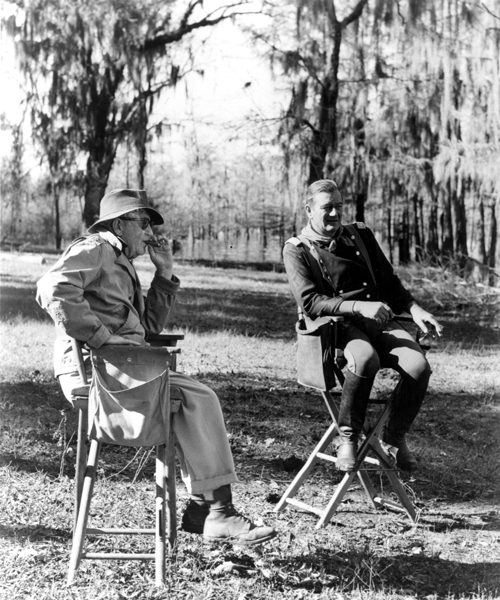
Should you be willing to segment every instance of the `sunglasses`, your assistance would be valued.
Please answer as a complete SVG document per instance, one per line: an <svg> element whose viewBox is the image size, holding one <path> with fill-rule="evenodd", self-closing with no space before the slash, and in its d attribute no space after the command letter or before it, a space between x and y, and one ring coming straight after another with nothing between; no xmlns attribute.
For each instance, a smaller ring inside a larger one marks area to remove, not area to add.
<svg viewBox="0 0 500 600"><path fill-rule="evenodd" d="M145 230L150 226L152 221L150 219L146 218L129 218L121 217L121 220L131 221L135 221L139 223L139 227L143 230Z"/></svg>

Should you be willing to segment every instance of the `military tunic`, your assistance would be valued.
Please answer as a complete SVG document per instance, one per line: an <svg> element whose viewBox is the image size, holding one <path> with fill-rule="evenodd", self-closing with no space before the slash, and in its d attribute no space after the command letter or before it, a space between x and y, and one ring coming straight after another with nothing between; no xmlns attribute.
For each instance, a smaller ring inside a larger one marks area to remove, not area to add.
<svg viewBox="0 0 500 600"><path fill-rule="evenodd" d="M320 259L319 265L309 248L297 238L293 238L286 243L283 252L284 263L293 294L298 304L307 316L313 319L319 317L339 314L339 306L346 301L382 301L387 303L396 314L407 309L408 304L413 300L411 293L405 289L383 252L370 229L361 223L353 224L363 240L371 261L373 276L363 257L363 252L359 247L355 236L349 234L345 228L338 240L330 244L314 242Z"/></svg>

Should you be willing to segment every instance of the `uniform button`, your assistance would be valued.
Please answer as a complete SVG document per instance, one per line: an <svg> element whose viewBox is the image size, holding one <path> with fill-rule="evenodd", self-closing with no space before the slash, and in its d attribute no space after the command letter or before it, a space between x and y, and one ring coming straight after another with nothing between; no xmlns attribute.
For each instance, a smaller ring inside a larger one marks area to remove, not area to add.
<svg viewBox="0 0 500 600"><path fill-rule="evenodd" d="M369 294L368 293L366 297L369 298L372 296Z"/></svg>
<svg viewBox="0 0 500 600"><path fill-rule="evenodd" d="M354 241L355 237L354 235L353 235L351 235L351 239L353 239Z"/></svg>
<svg viewBox="0 0 500 600"><path fill-rule="evenodd" d="M343 292L343 290L339 290L339 293L342 294Z"/></svg>
<svg viewBox="0 0 500 600"><path fill-rule="evenodd" d="M356 251L356 255L360 255L360 252L358 251Z"/></svg>
<svg viewBox="0 0 500 600"><path fill-rule="evenodd" d="M367 286L367 282L363 282L363 286Z"/></svg>

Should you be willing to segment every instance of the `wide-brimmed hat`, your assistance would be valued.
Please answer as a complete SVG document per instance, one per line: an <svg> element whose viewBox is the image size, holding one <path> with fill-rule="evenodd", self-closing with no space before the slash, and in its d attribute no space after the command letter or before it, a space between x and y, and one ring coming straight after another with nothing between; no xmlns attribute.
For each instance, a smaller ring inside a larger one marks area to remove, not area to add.
<svg viewBox="0 0 500 600"><path fill-rule="evenodd" d="M112 220L130 212L143 209L148 212L154 225L159 225L164 223L162 216L154 209L150 207L146 192L142 190L117 189L111 191L104 196L100 203L99 219L89 227L88 231L93 234L96 230L98 225L106 221Z"/></svg>

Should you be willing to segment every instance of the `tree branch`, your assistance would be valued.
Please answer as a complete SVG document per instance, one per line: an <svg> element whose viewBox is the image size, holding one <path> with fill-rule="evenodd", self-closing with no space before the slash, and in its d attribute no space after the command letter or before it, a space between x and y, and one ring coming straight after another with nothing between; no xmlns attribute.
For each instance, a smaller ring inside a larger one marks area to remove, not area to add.
<svg viewBox="0 0 500 600"><path fill-rule="evenodd" d="M481 4L485 11L489 14L496 19L500 19L500 16L496 15L482 2Z"/></svg>
<svg viewBox="0 0 500 600"><path fill-rule="evenodd" d="M310 129L316 134L320 131L307 119L302 119L302 124L309 128Z"/></svg>
<svg viewBox="0 0 500 600"><path fill-rule="evenodd" d="M341 28L346 28L349 24L358 19L361 15L366 4L367 4L368 0L359 0L357 4L352 11L350 15L349 15L340 22Z"/></svg>
<svg viewBox="0 0 500 600"><path fill-rule="evenodd" d="M223 6L219 7L198 21L189 24L189 19L197 6L202 4L202 0L195 0L190 3L183 16L178 27L172 31L166 32L159 34L153 38L146 40L143 46L143 50L148 51L152 51L160 49L167 45L177 42L189 33L199 28L208 27L213 26L224 20L238 15L255 14L260 14L255 11L233 11L232 9L249 4L249 0L244 0ZM218 16L213 16L220 11Z"/></svg>

